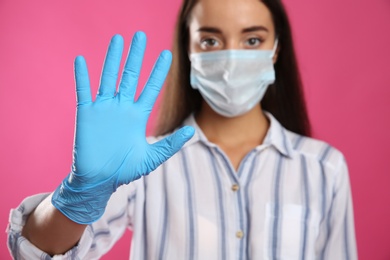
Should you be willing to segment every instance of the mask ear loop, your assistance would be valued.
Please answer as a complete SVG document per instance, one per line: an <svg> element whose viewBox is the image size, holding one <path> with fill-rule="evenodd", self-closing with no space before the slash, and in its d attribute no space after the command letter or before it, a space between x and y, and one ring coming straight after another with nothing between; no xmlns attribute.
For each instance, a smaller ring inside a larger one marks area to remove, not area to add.
<svg viewBox="0 0 390 260"><path fill-rule="evenodd" d="M274 46L272 50L271 58L273 58L275 55L278 45L278 38L276 38L275 41Z"/></svg>

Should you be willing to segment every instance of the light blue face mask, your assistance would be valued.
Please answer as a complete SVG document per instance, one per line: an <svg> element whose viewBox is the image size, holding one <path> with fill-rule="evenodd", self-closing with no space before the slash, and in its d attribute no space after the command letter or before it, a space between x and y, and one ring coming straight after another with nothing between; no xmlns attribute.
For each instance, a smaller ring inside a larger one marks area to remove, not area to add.
<svg viewBox="0 0 390 260"><path fill-rule="evenodd" d="M191 66L191 85L194 89L198 89L205 100L215 112L226 117L235 117L246 113L259 103L263 97L269 85L275 82L275 73L273 63L273 58L275 54L278 43L276 39L273 50L227 50L208 52L196 53L190 54Z"/></svg>

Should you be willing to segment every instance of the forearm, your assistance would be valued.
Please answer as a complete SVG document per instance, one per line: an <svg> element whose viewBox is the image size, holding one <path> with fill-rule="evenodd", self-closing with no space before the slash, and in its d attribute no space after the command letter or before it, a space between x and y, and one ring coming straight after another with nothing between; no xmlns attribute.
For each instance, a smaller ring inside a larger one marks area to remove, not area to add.
<svg viewBox="0 0 390 260"><path fill-rule="evenodd" d="M43 251L51 255L62 254L74 247L80 239L87 225L81 225L70 220L66 217L51 204L51 195L41 202L35 210L30 214L22 231L22 235L26 238L33 244Z"/></svg>

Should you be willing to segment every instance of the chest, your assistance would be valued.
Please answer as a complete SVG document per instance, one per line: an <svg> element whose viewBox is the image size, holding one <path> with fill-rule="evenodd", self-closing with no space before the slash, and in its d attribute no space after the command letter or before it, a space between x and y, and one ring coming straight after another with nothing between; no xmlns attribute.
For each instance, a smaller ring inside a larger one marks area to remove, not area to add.
<svg viewBox="0 0 390 260"><path fill-rule="evenodd" d="M252 152L244 156L238 171L234 170L225 153L218 150L208 149L195 155L184 151L164 165L159 180L151 178L147 185L145 211L148 216L159 216L145 219L145 225L151 241L158 249L161 245L159 241L166 241L165 248L167 254L173 253L175 248L184 248L182 259L187 259L186 254L193 254L196 259L265 259L273 253L271 249L276 247L285 250L277 254L299 257L302 241L307 242L308 255L313 256L321 227L321 219L325 216L330 204L332 187L323 189L319 166L314 161L302 166L301 160L289 160L272 151ZM326 183L331 184L329 179Z"/></svg>

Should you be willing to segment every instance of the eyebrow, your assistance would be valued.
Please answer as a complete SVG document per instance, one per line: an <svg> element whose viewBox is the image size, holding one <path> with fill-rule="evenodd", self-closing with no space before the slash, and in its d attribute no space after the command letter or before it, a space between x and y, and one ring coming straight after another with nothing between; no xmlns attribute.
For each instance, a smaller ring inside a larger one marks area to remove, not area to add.
<svg viewBox="0 0 390 260"><path fill-rule="evenodd" d="M212 27L202 27L197 30L200 32L206 32L213 33L217 33L221 34L222 33L220 29Z"/></svg>
<svg viewBox="0 0 390 260"><path fill-rule="evenodd" d="M264 31L268 32L269 31L266 27L262 26L251 26L253 27L246 28L242 30L242 33L244 33L256 31Z"/></svg>
<svg viewBox="0 0 390 260"><path fill-rule="evenodd" d="M269 31L266 27L262 26L251 26L253 27L244 28L242 31L242 33L245 33L257 31L264 31L268 32ZM202 27L197 30L200 32L216 33L220 34L223 32L219 29L214 27Z"/></svg>

